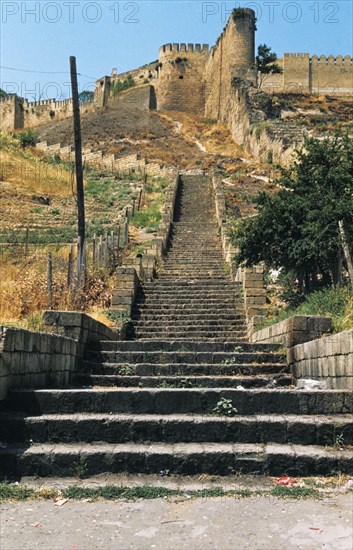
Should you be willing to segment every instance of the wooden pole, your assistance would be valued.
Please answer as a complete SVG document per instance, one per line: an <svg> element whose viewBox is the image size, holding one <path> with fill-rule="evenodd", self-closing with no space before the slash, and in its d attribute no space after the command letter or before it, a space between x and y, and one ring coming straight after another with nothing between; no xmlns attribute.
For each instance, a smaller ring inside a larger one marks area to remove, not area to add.
<svg viewBox="0 0 353 550"><path fill-rule="evenodd" d="M118 228L117 243L117 249L119 253L120 245L120 238L121 228L119 224Z"/></svg>
<svg viewBox="0 0 353 550"><path fill-rule="evenodd" d="M53 300L51 299L53 298L52 293L52 257L51 253L48 253L47 266L47 281L48 301L48 309L52 310L52 305Z"/></svg>
<svg viewBox="0 0 353 550"><path fill-rule="evenodd" d="M126 215L125 232L125 248L127 248L128 244L128 240L129 232L128 234L129 228L129 210L127 207L126 211Z"/></svg>
<svg viewBox="0 0 353 550"><path fill-rule="evenodd" d="M28 225L26 229L25 246L25 255L28 256L29 248L29 230Z"/></svg>
<svg viewBox="0 0 353 550"><path fill-rule="evenodd" d="M93 249L93 253L92 258L93 268L95 267L96 261L96 234L94 234L93 239L92 245Z"/></svg>
<svg viewBox="0 0 353 550"><path fill-rule="evenodd" d="M74 130L75 152L76 178L77 207L78 209L78 234L80 246L78 253L78 269L77 278L79 287L85 283L86 275L85 241L85 210L84 199L83 176L82 153L82 143L81 132L80 113L76 63L76 58L72 55L70 58L70 70L72 91L73 113Z"/></svg>
<svg viewBox="0 0 353 550"><path fill-rule="evenodd" d="M134 217L135 211L135 204L136 200L137 199L133 198L132 209L132 218Z"/></svg>
<svg viewBox="0 0 353 550"><path fill-rule="evenodd" d="M72 243L69 248L68 268L67 273L67 286L70 290L70 288L72 284L72 275L73 257L73 248Z"/></svg>
<svg viewBox="0 0 353 550"><path fill-rule="evenodd" d="M99 249L98 258L99 267L102 267L102 263L103 247L103 239L102 235L100 235L99 242L99 246L98 251Z"/></svg>
<svg viewBox="0 0 353 550"><path fill-rule="evenodd" d="M108 263L108 235L106 231L105 235L104 244L104 266L107 267Z"/></svg>
<svg viewBox="0 0 353 550"><path fill-rule="evenodd" d="M139 211L140 211L141 205L142 195L143 189L141 188L139 192L138 202L137 209Z"/></svg>

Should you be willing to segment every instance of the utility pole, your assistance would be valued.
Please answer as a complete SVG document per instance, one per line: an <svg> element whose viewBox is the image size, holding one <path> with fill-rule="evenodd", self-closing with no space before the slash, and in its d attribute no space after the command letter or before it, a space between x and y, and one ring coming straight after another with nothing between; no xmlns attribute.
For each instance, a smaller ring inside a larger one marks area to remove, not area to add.
<svg viewBox="0 0 353 550"><path fill-rule="evenodd" d="M77 262L77 283L78 287L83 286L86 279L86 265L85 242L85 210L84 199L83 176L82 153L82 143L81 132L80 113L78 87L77 78L76 57L72 56L70 58L70 70L72 91L73 111L74 132L75 152L76 182L77 205L78 211L78 238L79 246Z"/></svg>

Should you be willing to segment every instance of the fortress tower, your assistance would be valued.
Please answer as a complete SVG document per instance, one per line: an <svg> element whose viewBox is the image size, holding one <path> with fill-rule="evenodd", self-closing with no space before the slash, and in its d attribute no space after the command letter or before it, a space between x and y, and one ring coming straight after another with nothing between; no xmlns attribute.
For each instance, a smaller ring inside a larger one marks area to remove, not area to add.
<svg viewBox="0 0 353 550"><path fill-rule="evenodd" d="M256 20L254 11L250 9L240 8L233 11L223 32L220 36L216 44L212 49L206 67L206 90L205 113L207 118L213 118L218 120L222 120L222 114L227 108L227 103L232 95L232 80L236 77L244 78L250 80L256 81L256 72L254 67L255 61L255 24Z"/></svg>
<svg viewBox="0 0 353 550"><path fill-rule="evenodd" d="M206 44L166 44L161 47L159 51L158 80L158 110L175 110L191 112L198 114L204 114L205 98L205 76L206 64L209 52L209 46Z"/></svg>

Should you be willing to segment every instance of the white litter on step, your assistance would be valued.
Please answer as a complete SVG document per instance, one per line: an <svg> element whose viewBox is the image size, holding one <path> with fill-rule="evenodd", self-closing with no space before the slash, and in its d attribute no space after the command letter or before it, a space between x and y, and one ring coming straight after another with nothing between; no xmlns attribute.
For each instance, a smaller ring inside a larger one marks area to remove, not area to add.
<svg viewBox="0 0 353 550"><path fill-rule="evenodd" d="M327 389L327 384L326 380L321 380L303 379L299 379L297 382L297 388L299 389L312 390L323 390Z"/></svg>

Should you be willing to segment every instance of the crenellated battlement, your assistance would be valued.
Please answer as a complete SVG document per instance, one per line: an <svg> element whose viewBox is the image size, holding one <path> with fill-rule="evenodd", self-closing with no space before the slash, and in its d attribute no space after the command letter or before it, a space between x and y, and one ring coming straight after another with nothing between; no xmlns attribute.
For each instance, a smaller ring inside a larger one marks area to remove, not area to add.
<svg viewBox="0 0 353 550"><path fill-rule="evenodd" d="M8 95L10 96L1 97L0 99L0 103L7 104L13 104L18 101L22 99L15 95Z"/></svg>
<svg viewBox="0 0 353 550"><path fill-rule="evenodd" d="M336 56L330 55L329 56L321 55L322 56L313 55L310 59L311 65L332 65L349 67L353 65L353 58L349 55L344 56L340 55Z"/></svg>
<svg viewBox="0 0 353 550"><path fill-rule="evenodd" d="M309 53L284 53L284 58L286 59L299 60L308 59L310 58Z"/></svg>
<svg viewBox="0 0 353 550"><path fill-rule="evenodd" d="M325 56L327 55L312 55L311 58L309 53L284 53L283 59L285 63L291 62L299 62L304 61L307 63L308 59L311 65L338 65L351 66L353 63L353 58L349 55L344 56L340 55L336 56L332 55Z"/></svg>
<svg viewBox="0 0 353 550"><path fill-rule="evenodd" d="M9 131L31 127L36 127L46 123L61 120L72 116L72 98L63 100L49 99L40 100L31 102L24 98L14 95L2 98L0 103L1 113L1 131ZM85 102L82 108L85 112L93 107L93 102Z"/></svg>
<svg viewBox="0 0 353 550"><path fill-rule="evenodd" d="M209 53L209 44L202 44L197 43L195 44L191 43L185 44L187 43L170 43L168 44L162 45L159 51L159 56L166 54L174 53L176 54L181 53L198 54L196 53L205 54Z"/></svg>

